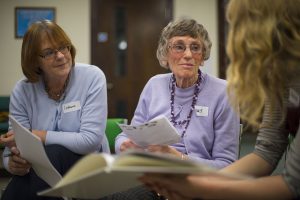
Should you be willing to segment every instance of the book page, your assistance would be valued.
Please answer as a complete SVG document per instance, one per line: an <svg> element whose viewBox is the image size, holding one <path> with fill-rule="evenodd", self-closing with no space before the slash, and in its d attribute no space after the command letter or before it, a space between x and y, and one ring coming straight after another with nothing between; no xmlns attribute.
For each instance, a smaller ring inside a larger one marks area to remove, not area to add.
<svg viewBox="0 0 300 200"><path fill-rule="evenodd" d="M139 150L129 150L125 152L123 152L117 156L113 164L113 166L167 166L171 167L173 166L177 167L181 166L192 167L197 167L196 163L189 160L182 160L176 156L164 153L162 153L156 152L156 153Z"/></svg>
<svg viewBox="0 0 300 200"><path fill-rule="evenodd" d="M155 153L137 150L129 150L129 151L122 153L116 157L111 170L114 171L135 172L152 173L175 174L181 175L194 174L203 174L213 176L217 176L225 178L234 179L252 179L253 177L246 175L233 173L223 172L206 164L196 162L192 160L180 160L182 159L169 154L161 153Z"/></svg>
<svg viewBox="0 0 300 200"><path fill-rule="evenodd" d="M126 135L136 144L142 147L146 147L149 145L168 145L176 143L180 141L180 136L177 131L176 129L169 121L165 116L161 116L141 125L135 125L137 126L132 125L118 124L119 126Z"/></svg>
<svg viewBox="0 0 300 200"><path fill-rule="evenodd" d="M32 167L38 176L41 178L51 186L54 186L60 179L61 181L61 176L57 170L53 166L47 156L42 142L41 142L40 138L33 134L19 123L13 116L9 115L10 120L12 125L12 128L14 132L16 144L19 150L22 157L32 164Z"/></svg>
<svg viewBox="0 0 300 200"><path fill-rule="evenodd" d="M196 163L190 160L182 160L172 155L160 153L153 153L142 151L138 151L134 150L132 151L125 152L121 154L116 158L114 164L113 162L112 170L117 171L126 171L149 172L171 173L188 174L198 174L210 172L216 172L217 170L209 166Z"/></svg>
<svg viewBox="0 0 300 200"><path fill-rule="evenodd" d="M100 154L94 154L90 154L86 156L81 159L67 172L63 178L56 186L57 188L61 185L65 185L78 179L85 176L88 176L96 171L103 170L107 167L113 164L113 157L109 155L104 153Z"/></svg>
<svg viewBox="0 0 300 200"><path fill-rule="evenodd" d="M142 172L127 172L121 171L107 172L100 169L93 172L87 176L83 176L83 177L67 184L58 186L39 192L38 191L38 195L45 196L62 197L62 196L81 199L98 199L107 195L126 190L137 186L142 184L138 179L138 177L142 176Z"/></svg>
<svg viewBox="0 0 300 200"><path fill-rule="evenodd" d="M123 191L137 186L142 184L138 179L142 174L150 172L152 173L171 174L169 173L179 176L185 176L189 174L202 174L218 176L229 178L244 178L236 175L223 174L212 168L206 165L199 164L189 160L182 160L176 157L164 154L160 154L133 150L114 156L107 155L110 160L104 168L103 163L107 154L96 154L88 155L73 166L70 172L66 174L62 181L52 188L40 192L37 194L44 196L63 196L77 198L97 199L113 193Z"/></svg>

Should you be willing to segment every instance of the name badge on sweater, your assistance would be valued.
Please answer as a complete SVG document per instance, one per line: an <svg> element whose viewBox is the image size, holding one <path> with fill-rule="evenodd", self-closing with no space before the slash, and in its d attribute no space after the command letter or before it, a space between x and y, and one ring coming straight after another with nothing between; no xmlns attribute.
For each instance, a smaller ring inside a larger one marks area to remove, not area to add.
<svg viewBox="0 0 300 200"><path fill-rule="evenodd" d="M195 106L196 114L196 116L208 116L208 107L204 106Z"/></svg>
<svg viewBox="0 0 300 200"><path fill-rule="evenodd" d="M82 109L81 108L80 101L74 101L76 102L72 102L64 104L63 105L63 112L65 113L72 112L78 110Z"/></svg>

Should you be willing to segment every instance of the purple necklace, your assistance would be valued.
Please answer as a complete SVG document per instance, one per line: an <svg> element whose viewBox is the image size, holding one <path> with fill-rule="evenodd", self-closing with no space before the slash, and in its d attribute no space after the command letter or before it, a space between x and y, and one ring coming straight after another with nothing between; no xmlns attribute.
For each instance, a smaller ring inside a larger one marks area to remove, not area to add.
<svg viewBox="0 0 300 200"><path fill-rule="evenodd" d="M172 80L171 95L170 99L171 105L171 122L172 122L174 126L179 125L185 125L184 129L181 135L182 139L183 138L188 127L191 119L191 117L197 101L199 92L200 90L201 75L201 71L199 69L198 71L198 77L195 88L192 102L190 110L188 115L186 119L182 121L177 121L175 120L174 107L175 89L176 84L176 80L174 74L172 76Z"/></svg>

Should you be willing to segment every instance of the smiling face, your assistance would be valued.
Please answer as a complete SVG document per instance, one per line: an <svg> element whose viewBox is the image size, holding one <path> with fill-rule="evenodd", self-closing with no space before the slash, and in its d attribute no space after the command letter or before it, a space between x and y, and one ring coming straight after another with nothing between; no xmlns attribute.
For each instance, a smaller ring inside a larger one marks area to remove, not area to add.
<svg viewBox="0 0 300 200"><path fill-rule="evenodd" d="M49 38L46 34L43 34L42 38L41 51L40 49L41 55L45 55L50 53L49 52L54 51L54 57L48 58L44 57L40 57L40 67L43 72L45 80L49 83L62 82L64 82L68 76L69 73L72 67L72 57L70 52L69 49L66 49L62 50L64 46L63 44L59 44L51 42ZM60 51L55 50L60 48Z"/></svg>
<svg viewBox="0 0 300 200"><path fill-rule="evenodd" d="M203 46L200 39L193 38L189 36L174 36L169 41L169 45L167 57L167 61L171 71L172 71L175 76L177 85L179 87L184 88L192 86L197 80L198 76L198 69L200 65L204 62L203 58L202 51Z"/></svg>

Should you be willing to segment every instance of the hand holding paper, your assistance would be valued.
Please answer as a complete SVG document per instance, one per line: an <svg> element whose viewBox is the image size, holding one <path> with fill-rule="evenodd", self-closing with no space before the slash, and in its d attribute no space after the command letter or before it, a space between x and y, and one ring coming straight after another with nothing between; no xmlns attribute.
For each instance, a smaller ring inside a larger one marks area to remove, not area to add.
<svg viewBox="0 0 300 200"><path fill-rule="evenodd" d="M14 117L10 115L9 117L12 125L12 128L15 134L15 139L17 147L19 150L22 157L32 164L32 168L35 170L36 174L40 177L51 186L54 186L60 179L61 181L61 176L53 166L48 158L44 149L43 143L41 142L40 138L33 134L27 129L20 124Z"/></svg>
<svg viewBox="0 0 300 200"><path fill-rule="evenodd" d="M180 141L180 135L178 134L176 129L169 121L165 116L161 116L163 117L156 118L146 123L137 126L131 125L119 124L119 126L126 135L136 144L142 147L146 147L150 145L168 145L176 143Z"/></svg>

